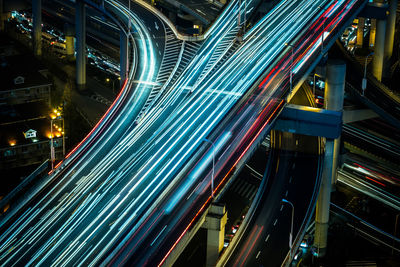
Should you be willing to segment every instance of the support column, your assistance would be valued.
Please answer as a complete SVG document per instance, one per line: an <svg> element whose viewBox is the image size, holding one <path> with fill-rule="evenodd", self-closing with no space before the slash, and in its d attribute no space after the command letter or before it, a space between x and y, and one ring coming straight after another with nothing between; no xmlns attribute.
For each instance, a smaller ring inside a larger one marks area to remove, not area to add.
<svg viewBox="0 0 400 267"><path fill-rule="evenodd" d="M66 23L64 26L64 30L66 39L66 56L68 61L72 61L74 60L75 44L75 33L73 28L70 24Z"/></svg>
<svg viewBox="0 0 400 267"><path fill-rule="evenodd" d="M4 19L4 14L3 16L4 11L3 0L0 0L0 32L4 32L5 28Z"/></svg>
<svg viewBox="0 0 400 267"><path fill-rule="evenodd" d="M370 48L375 46L376 26L377 26L376 23L377 22L376 19L371 19L371 22L369 34L369 46Z"/></svg>
<svg viewBox="0 0 400 267"><path fill-rule="evenodd" d="M77 0L76 3L75 21L76 37L76 78L77 88L81 90L85 88L86 84L86 18L85 5L83 0Z"/></svg>
<svg viewBox="0 0 400 267"><path fill-rule="evenodd" d="M42 25L41 6L41 0L33 0L32 3L33 26L32 36L33 46L33 52L35 56L41 56L42 54L42 39L41 41L42 30L41 23Z"/></svg>
<svg viewBox="0 0 400 267"><path fill-rule="evenodd" d="M398 0L391 0L389 4L389 14L387 20L385 39L384 57L385 71L382 76L389 78L390 72L389 73L390 67L390 60L392 56L395 31L396 17L396 11L398 3Z"/></svg>
<svg viewBox="0 0 400 267"><path fill-rule="evenodd" d="M203 227L207 229L207 243L206 266L215 266L219 257L219 254L223 248L225 231L225 227L227 220L227 213L224 205L213 203L210 208L205 220Z"/></svg>
<svg viewBox="0 0 400 267"><path fill-rule="evenodd" d="M360 48L363 47L364 37L364 36L365 18L359 17L358 20L357 32L356 43L356 47Z"/></svg>
<svg viewBox="0 0 400 267"><path fill-rule="evenodd" d="M343 112L344 93L345 83L346 66L344 62L337 60L331 60L327 67L327 72L330 71L330 72L326 77L325 99L324 106L325 104L325 109L334 111ZM332 169L332 185L336 184L337 178L337 166L340 149L340 136L333 140L334 144L333 158Z"/></svg>
<svg viewBox="0 0 400 267"><path fill-rule="evenodd" d="M321 186L317 201L316 210L314 246L318 257L322 257L326 254L328 229L330 200L332 184L332 179L336 176L337 156L335 160L335 146L337 146L336 152L339 153L340 138L335 139L326 139L325 147L324 166L322 177ZM342 111L343 107L344 88L345 84L346 65L343 61L337 60L329 60L327 65L325 93L325 108L329 110Z"/></svg>
<svg viewBox="0 0 400 267"><path fill-rule="evenodd" d="M384 59L385 39L386 27L386 21L384 20L377 20L376 27L376 33L375 42L374 53L372 63L372 72L376 79L380 81L382 80L383 67Z"/></svg>
<svg viewBox="0 0 400 267"><path fill-rule="evenodd" d="M120 31L120 76L121 80L120 78L121 87L128 75L128 62L129 58L128 51L128 38L124 31Z"/></svg>

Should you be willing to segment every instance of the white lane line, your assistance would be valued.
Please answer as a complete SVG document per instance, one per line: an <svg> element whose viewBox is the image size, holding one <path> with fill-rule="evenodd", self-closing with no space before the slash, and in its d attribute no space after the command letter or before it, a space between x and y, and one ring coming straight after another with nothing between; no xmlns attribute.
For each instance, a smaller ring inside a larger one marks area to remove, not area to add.
<svg viewBox="0 0 400 267"><path fill-rule="evenodd" d="M166 228L168 226L166 225L165 225L158 235L156 237L152 242L150 245L150 246L154 246L153 245L155 242Z"/></svg>
<svg viewBox="0 0 400 267"><path fill-rule="evenodd" d="M261 252L262 251L258 251L257 256L256 254L256 258L257 260L259 256Z"/></svg>

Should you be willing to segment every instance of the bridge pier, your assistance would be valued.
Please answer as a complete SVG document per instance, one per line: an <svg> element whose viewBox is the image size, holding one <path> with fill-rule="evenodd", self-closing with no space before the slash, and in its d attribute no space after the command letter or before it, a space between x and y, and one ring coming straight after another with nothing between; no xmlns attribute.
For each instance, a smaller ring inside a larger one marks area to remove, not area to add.
<svg viewBox="0 0 400 267"><path fill-rule="evenodd" d="M128 76L128 51L128 37L125 32L121 31L120 32L120 76L121 80L120 78L121 87L123 83Z"/></svg>
<svg viewBox="0 0 400 267"><path fill-rule="evenodd" d="M4 13L4 9L3 0L0 0L0 32L3 32L5 30L4 17L5 17L3 13Z"/></svg>
<svg viewBox="0 0 400 267"><path fill-rule="evenodd" d="M337 161L340 145L340 137L333 139L326 138L324 165L320 190L317 201L316 209L315 226L314 246L318 257L322 257L326 254L329 216L329 210L332 182L335 181L336 173ZM326 75L325 98L325 109L342 112L343 108L343 102L345 81L346 67L345 63L339 60L328 60Z"/></svg>
<svg viewBox="0 0 400 267"><path fill-rule="evenodd" d="M384 64L385 41L386 27L386 20L377 20L376 25L376 31L375 42L374 53L372 63L372 72L376 79L380 81L382 80L382 76Z"/></svg>
<svg viewBox="0 0 400 267"><path fill-rule="evenodd" d="M373 18L371 18L370 23L369 40L369 48L374 47L375 47L376 31L377 25L377 20Z"/></svg>
<svg viewBox="0 0 400 267"><path fill-rule="evenodd" d="M207 243L206 266L216 266L219 256L219 254L223 248L224 243L225 227L227 220L227 213L225 209L225 206L217 203L212 203L209 210L204 223L202 227L207 229Z"/></svg>
<svg viewBox="0 0 400 267"><path fill-rule="evenodd" d="M33 0L32 3L32 8L33 26L32 35L33 47L33 51L34 55L40 57L42 54L42 28L41 23L42 25L41 4L41 0Z"/></svg>
<svg viewBox="0 0 400 267"><path fill-rule="evenodd" d="M75 40L74 42L75 36L74 38L75 34L73 27L69 24L66 23L64 26L64 29L66 41L66 56L68 61L72 61L74 60L75 44Z"/></svg>
<svg viewBox="0 0 400 267"><path fill-rule="evenodd" d="M356 47L360 48L363 47L364 39L364 32L365 22L365 18L361 17L359 17L358 20L357 32L356 43Z"/></svg>
<svg viewBox="0 0 400 267"><path fill-rule="evenodd" d="M396 11L398 3L398 0L391 0L389 4L389 14L387 19L386 30L385 38L384 59L384 72L383 74L384 78L389 78L390 74L390 60L392 56L393 52L393 46L395 33L396 15Z"/></svg>
<svg viewBox="0 0 400 267"><path fill-rule="evenodd" d="M86 83L86 14L85 5L83 0L77 0L75 9L75 18L76 40L76 82L78 90L82 90L85 89Z"/></svg>

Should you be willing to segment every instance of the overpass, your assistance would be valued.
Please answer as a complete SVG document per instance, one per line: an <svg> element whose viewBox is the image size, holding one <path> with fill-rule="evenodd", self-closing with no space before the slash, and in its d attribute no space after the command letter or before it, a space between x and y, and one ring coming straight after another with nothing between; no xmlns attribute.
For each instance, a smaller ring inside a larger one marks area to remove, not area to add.
<svg viewBox="0 0 400 267"><path fill-rule="evenodd" d="M327 0L309 4L313 9L300 1L280 4L244 37L245 42L214 73L212 68L206 68L210 52L218 46L218 40L231 38L238 29L236 22L237 3L233 1L216 24L215 33L205 40L196 57L170 90L161 96L154 108L137 121L138 108L130 103L137 103L136 99L148 99L142 94L153 81L155 60L150 41L144 37L136 43L140 51L139 55L150 55L134 62L145 62L144 66L138 66L135 74L140 82L132 92L132 77L126 81L119 97L104 118L84 142L52 173L51 180L39 193L33 207L25 206L25 211L19 210L14 221L2 220L2 228L7 229L1 238L7 241L3 246L4 251L8 251L2 259L6 263L17 258L22 263L29 259L34 263L51 263L55 256L59 262L95 262L101 260L155 265L164 262L184 233L189 229L212 200L211 191L216 194L241 163L245 161L263 137L271 128L271 123L283 108L286 97L291 98L303 78L313 68L312 64L321 56L321 48L326 49L361 7L365 1L347 1L330 5ZM146 36L146 30L127 8L110 1L106 2L114 12L119 11L125 18L132 19ZM14 243L26 238L37 247L23 250L23 245L14 250ZM305 11L303 20L291 21L288 15L296 11ZM284 29L276 19L279 14L287 24ZM219 159L215 164L215 176L210 167L214 156ZM21 233L24 227L33 227L26 237ZM36 231L44 231L45 235L37 236ZM272 36L273 41L266 40L265 35ZM285 46L286 40L292 40L291 45ZM155 250L165 252L164 257ZM130 78L135 73L131 67ZM77 237L76 241L71 240L72 235ZM243 59L250 59L245 65ZM90 241L92 246L85 246Z"/></svg>

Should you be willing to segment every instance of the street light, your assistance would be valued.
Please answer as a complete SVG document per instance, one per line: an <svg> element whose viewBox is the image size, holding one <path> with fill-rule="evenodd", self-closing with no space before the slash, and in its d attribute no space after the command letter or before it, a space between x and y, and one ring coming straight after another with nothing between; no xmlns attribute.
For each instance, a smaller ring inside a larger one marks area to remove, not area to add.
<svg viewBox="0 0 400 267"><path fill-rule="evenodd" d="M51 132L50 136L51 140L50 148L51 164L51 168L53 172L54 169L55 154L54 152L53 135L53 116L51 119Z"/></svg>
<svg viewBox="0 0 400 267"><path fill-rule="evenodd" d="M291 48L291 56L290 71L290 92L292 92L292 72L293 58L293 54L294 46L288 43L285 43L286 46L290 46Z"/></svg>
<svg viewBox="0 0 400 267"><path fill-rule="evenodd" d="M289 201L285 199L280 200L284 203L288 203L291 206L292 210L291 227L291 231L289 237L289 246L290 250L289 252L290 260L292 259L292 255L293 239L292 240L293 236L293 228L294 212L294 205Z"/></svg>
<svg viewBox="0 0 400 267"><path fill-rule="evenodd" d="M366 95L365 94L365 92L367 85L367 78L366 80L367 65L368 57L374 54L374 52L369 53L365 59L364 72L364 76L362 80L362 96Z"/></svg>
<svg viewBox="0 0 400 267"><path fill-rule="evenodd" d="M213 150L212 154L213 152L213 165L212 170L211 187L211 195L213 199L214 197L214 182L215 166L215 148L214 143L206 138L202 139L206 142L210 143L212 146Z"/></svg>
<svg viewBox="0 0 400 267"><path fill-rule="evenodd" d="M117 80L113 79L112 80L112 86L113 94L115 94L115 81ZM107 83L111 81L110 78L106 78L106 81ZM121 77L118 77L118 81L122 80L121 79Z"/></svg>
<svg viewBox="0 0 400 267"><path fill-rule="evenodd" d="M54 170L55 153L53 137L54 137L53 131L53 127L54 121L62 121L62 127L61 132L63 140L62 139L63 145L63 157L65 154L65 128L64 119L61 115L61 113L60 108L56 109L53 109L53 113L50 114L51 121L50 128L50 137L51 141L50 142L51 162L52 170ZM60 131L60 127L56 126L57 130Z"/></svg>

